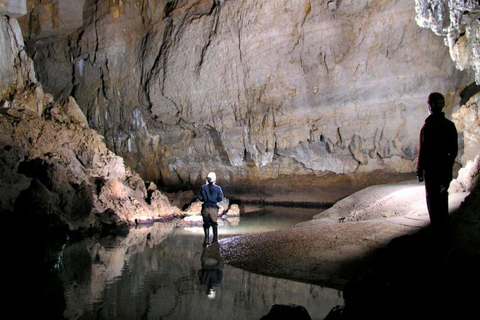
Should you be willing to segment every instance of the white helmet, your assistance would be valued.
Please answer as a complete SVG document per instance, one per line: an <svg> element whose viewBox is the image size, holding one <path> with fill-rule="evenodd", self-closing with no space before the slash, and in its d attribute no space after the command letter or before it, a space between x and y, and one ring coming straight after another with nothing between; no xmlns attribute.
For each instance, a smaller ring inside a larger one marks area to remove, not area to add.
<svg viewBox="0 0 480 320"><path fill-rule="evenodd" d="M216 174L214 172L210 172L209 174L208 172L207 178L207 182L210 183L214 183L216 180Z"/></svg>

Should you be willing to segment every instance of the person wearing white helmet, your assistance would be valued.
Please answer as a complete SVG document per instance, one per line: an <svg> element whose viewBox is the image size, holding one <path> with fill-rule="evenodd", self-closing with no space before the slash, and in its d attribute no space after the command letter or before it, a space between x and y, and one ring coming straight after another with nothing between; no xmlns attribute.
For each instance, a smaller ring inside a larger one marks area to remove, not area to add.
<svg viewBox="0 0 480 320"><path fill-rule="evenodd" d="M220 186L216 185L216 175L214 172L210 172L207 176L207 183L201 187L198 195L198 199L203 202L202 207L202 216L204 224L203 225L205 237L204 242L205 247L210 244L210 236L209 232L211 226L212 227L213 233L213 242L218 242L218 225L217 221L219 208L218 203L222 201L224 196L222 190Z"/></svg>

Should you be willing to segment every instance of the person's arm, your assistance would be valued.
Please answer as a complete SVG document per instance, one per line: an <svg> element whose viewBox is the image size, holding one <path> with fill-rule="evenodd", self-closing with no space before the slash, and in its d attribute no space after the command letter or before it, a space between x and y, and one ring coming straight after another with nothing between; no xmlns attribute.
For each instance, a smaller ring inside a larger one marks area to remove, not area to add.
<svg viewBox="0 0 480 320"><path fill-rule="evenodd" d="M224 195L223 197L223 192L220 186L218 186L217 202L219 202L223 201Z"/></svg>
<svg viewBox="0 0 480 320"><path fill-rule="evenodd" d="M203 188L201 187L197 197L199 201L200 200L201 202L205 202L205 200L203 194Z"/></svg>
<svg viewBox="0 0 480 320"><path fill-rule="evenodd" d="M416 172L417 176L419 182L422 182L424 179L423 173L424 167L423 168L424 163L423 144L424 132L423 127L420 132L419 143L418 151L417 170Z"/></svg>

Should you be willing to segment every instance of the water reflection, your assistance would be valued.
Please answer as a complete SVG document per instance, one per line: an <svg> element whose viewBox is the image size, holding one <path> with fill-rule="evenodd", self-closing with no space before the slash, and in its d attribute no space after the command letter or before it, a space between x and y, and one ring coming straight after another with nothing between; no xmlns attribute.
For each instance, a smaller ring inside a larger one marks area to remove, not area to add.
<svg viewBox="0 0 480 320"><path fill-rule="evenodd" d="M202 285L206 286L206 294L209 299L214 299L216 295L215 287L221 284L223 276L223 272L224 262L220 255L220 246L218 242L215 242L203 249L201 260L201 268L199 272L199 278Z"/></svg>
<svg viewBox="0 0 480 320"><path fill-rule="evenodd" d="M177 228L172 225L156 224L148 227L133 228L127 237L91 238L67 246L63 253L63 263L61 276L65 290L65 307L64 316L69 319L241 319L258 319L267 314L273 304L299 304L306 308L313 319L323 319L334 306L342 303L341 292L333 289L253 274L224 264L219 252L219 243L214 244L206 248L202 246L203 235L201 227L197 231L193 228ZM271 213L276 219L267 213L242 220L237 229L224 226L224 230L219 230L220 239L228 234L236 234L244 232L247 225L257 225L250 232L257 232L272 228L270 222L275 221L275 228L289 227L299 221L284 218L284 225L280 227L279 222L282 218L282 213ZM301 213L296 219L307 220Z"/></svg>

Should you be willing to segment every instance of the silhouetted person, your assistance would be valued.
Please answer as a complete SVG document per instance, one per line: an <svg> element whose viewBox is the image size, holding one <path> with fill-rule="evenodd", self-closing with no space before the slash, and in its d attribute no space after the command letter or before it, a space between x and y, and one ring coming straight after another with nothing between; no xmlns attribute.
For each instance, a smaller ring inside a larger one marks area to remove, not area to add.
<svg viewBox="0 0 480 320"><path fill-rule="evenodd" d="M433 227L445 226L448 221L448 190L452 177L452 171L455 159L458 152L458 136L454 123L447 119L442 111L445 104L444 96L440 93L434 92L429 95L427 102L430 114L426 119L420 133L419 146L419 152L417 166L417 177L420 182L425 181L426 195L427 205L431 223Z"/></svg>
<svg viewBox="0 0 480 320"><path fill-rule="evenodd" d="M198 274L199 278L201 284L206 286L207 288L206 294L209 299L214 299L216 295L215 287L222 283L223 275L223 270L224 262L221 257L219 249L220 249L218 242L211 245L212 246L205 247L202 253L201 259L201 263L202 267Z"/></svg>
<svg viewBox="0 0 480 320"><path fill-rule="evenodd" d="M201 212L204 224L203 225L205 235L204 244L205 246L209 245L209 230L211 225L213 232L213 242L218 242L218 226L217 222L219 207L217 203L223 201L223 193L221 187L215 184L216 180L216 175L214 172L210 172L207 176L207 183L201 187L200 191L198 195L198 199L203 202L202 207L202 212Z"/></svg>

